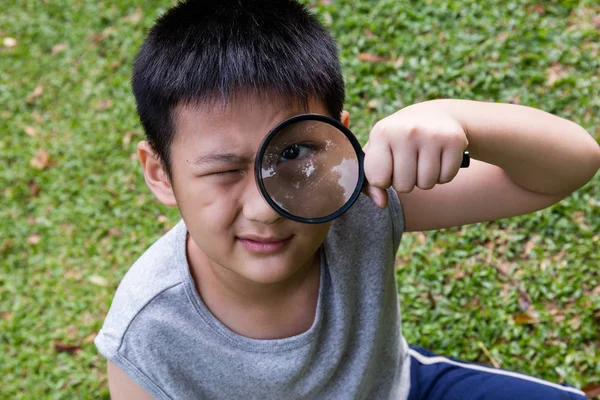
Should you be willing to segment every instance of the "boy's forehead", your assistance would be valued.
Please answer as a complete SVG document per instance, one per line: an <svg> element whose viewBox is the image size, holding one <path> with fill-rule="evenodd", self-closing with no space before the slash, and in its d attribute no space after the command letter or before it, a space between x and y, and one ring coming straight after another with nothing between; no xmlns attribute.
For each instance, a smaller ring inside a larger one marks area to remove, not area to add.
<svg viewBox="0 0 600 400"><path fill-rule="evenodd" d="M310 99L305 103L278 98L248 97L243 99L237 99L224 104L216 102L189 103L176 106L173 113L176 134L174 139L185 142L189 139L198 140L203 136L207 139L221 138L226 142L239 135L264 136L279 123L288 118L305 113L327 114L326 107L319 102Z"/></svg>

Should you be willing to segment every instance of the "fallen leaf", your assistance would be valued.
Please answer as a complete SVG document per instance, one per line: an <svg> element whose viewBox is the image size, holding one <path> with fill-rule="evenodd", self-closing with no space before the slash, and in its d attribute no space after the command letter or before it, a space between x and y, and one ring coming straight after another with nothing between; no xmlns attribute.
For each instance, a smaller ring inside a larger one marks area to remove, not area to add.
<svg viewBox="0 0 600 400"><path fill-rule="evenodd" d="M33 234L29 236L27 240L29 244L36 244L40 243L41 239L40 235L38 234Z"/></svg>
<svg viewBox="0 0 600 400"><path fill-rule="evenodd" d="M133 24L137 24L142 18L142 9L138 6L137 6L135 11L131 14L125 17L124 20Z"/></svg>
<svg viewBox="0 0 600 400"><path fill-rule="evenodd" d="M519 287L518 286L519 297L518 301L520 307L522 311L525 311L529 309L529 307L534 303L529 295L523 288Z"/></svg>
<svg viewBox="0 0 600 400"><path fill-rule="evenodd" d="M98 108L100 111L104 111L105 110L113 104L112 100L111 99L108 99L101 101L98 106Z"/></svg>
<svg viewBox="0 0 600 400"><path fill-rule="evenodd" d="M17 44L17 40L11 37L5 37L3 40L3 46L6 48L14 48Z"/></svg>
<svg viewBox="0 0 600 400"><path fill-rule="evenodd" d="M426 240L426 235L422 232L416 232L415 234L419 243L422 245L425 244Z"/></svg>
<svg viewBox="0 0 600 400"><path fill-rule="evenodd" d="M394 60L394 65L393 65L396 69L401 67L404 63L405 58L402 56L401 56L397 58L395 62Z"/></svg>
<svg viewBox="0 0 600 400"><path fill-rule="evenodd" d="M543 4L542 3L538 3L533 7L533 11L534 11L540 15L544 15L545 13L545 8Z"/></svg>
<svg viewBox="0 0 600 400"><path fill-rule="evenodd" d="M512 264L504 260L501 260L496 263L493 264L494 267L498 272L507 277L511 276L510 272Z"/></svg>
<svg viewBox="0 0 600 400"><path fill-rule="evenodd" d="M367 28L367 29L364 30L365 35L366 37L371 38L374 36L371 30Z"/></svg>
<svg viewBox="0 0 600 400"><path fill-rule="evenodd" d="M89 343L93 342L97 335L97 334L98 333L94 332L90 334L83 339L83 343Z"/></svg>
<svg viewBox="0 0 600 400"><path fill-rule="evenodd" d="M28 96L27 101L28 104L32 104L34 100L42 95L44 90L43 86L39 85L37 86L36 86L32 93Z"/></svg>
<svg viewBox="0 0 600 400"><path fill-rule="evenodd" d="M12 313L8 312L3 312L0 314L2 317L2 319L9 319L12 315Z"/></svg>
<svg viewBox="0 0 600 400"><path fill-rule="evenodd" d="M509 99L509 103L514 104L515 104L519 105L520 103L520 98L518 96L514 96Z"/></svg>
<svg viewBox="0 0 600 400"><path fill-rule="evenodd" d="M357 56L360 61L371 62L380 62L389 61L389 59L373 54L367 53L366 53L361 53Z"/></svg>
<svg viewBox="0 0 600 400"><path fill-rule="evenodd" d="M532 251L536 248L538 243L540 239L540 235L536 234L533 234L531 238L526 242L522 249L521 255L522 257L526 257L530 255Z"/></svg>
<svg viewBox="0 0 600 400"><path fill-rule="evenodd" d="M513 319L516 325L523 325L534 324L538 322L540 322L539 321L536 314L531 313L523 312L525 313L520 313L513 316Z"/></svg>
<svg viewBox="0 0 600 400"><path fill-rule="evenodd" d="M547 83L551 86L555 84L555 82L559 80L568 74L568 73L565 67L557 63L554 63L547 71Z"/></svg>
<svg viewBox="0 0 600 400"><path fill-rule="evenodd" d="M586 385L581 389L586 395L590 399L600 395L600 383L591 383Z"/></svg>
<svg viewBox="0 0 600 400"><path fill-rule="evenodd" d="M89 281L93 284L97 285L98 286L104 287L108 286L108 284L107 280L103 277L97 275L93 275L89 277L88 276L88 281Z"/></svg>
<svg viewBox="0 0 600 400"><path fill-rule="evenodd" d="M53 342L55 349L59 352L65 352L73 354L74 353L81 350L81 347L77 345L68 344L56 341Z"/></svg>
<svg viewBox="0 0 600 400"><path fill-rule="evenodd" d="M568 322L568 323L571 328L572 329L576 331L580 328L581 324L581 318L578 316L573 316Z"/></svg>
<svg viewBox="0 0 600 400"><path fill-rule="evenodd" d="M130 132L126 132L124 136L122 141L123 147L123 149L126 149L130 143L132 138L132 133Z"/></svg>
<svg viewBox="0 0 600 400"><path fill-rule="evenodd" d="M33 181L29 181L28 184L29 189L32 196L36 196L39 194L40 190L39 186Z"/></svg>
<svg viewBox="0 0 600 400"><path fill-rule="evenodd" d="M598 29L600 29L600 15L597 16L591 19L591 21L594 26Z"/></svg>
<svg viewBox="0 0 600 400"><path fill-rule="evenodd" d="M600 285L591 290L590 294L593 296L600 296Z"/></svg>
<svg viewBox="0 0 600 400"><path fill-rule="evenodd" d="M119 237L122 236L122 233L117 229L113 227L109 229L109 235L111 236L115 236Z"/></svg>
<svg viewBox="0 0 600 400"><path fill-rule="evenodd" d="M60 53L66 49L67 48L67 44L63 43L61 43L54 45L52 48L52 54L56 54Z"/></svg>
<svg viewBox="0 0 600 400"><path fill-rule="evenodd" d="M43 170L49 166L49 153L44 150L38 150L35 156L35 157L30 160L30 165L34 168L39 170Z"/></svg>
<svg viewBox="0 0 600 400"><path fill-rule="evenodd" d="M496 39L499 41L504 41L507 37L508 39L509 34L508 32L503 31L496 35Z"/></svg>
<svg viewBox="0 0 600 400"><path fill-rule="evenodd" d="M367 107L371 109L377 109L378 105L379 107L380 101L377 99L372 99L367 103Z"/></svg>
<svg viewBox="0 0 600 400"><path fill-rule="evenodd" d="M37 133L35 129L34 128L30 126L26 126L24 129L25 133L29 136L31 137L35 137Z"/></svg>

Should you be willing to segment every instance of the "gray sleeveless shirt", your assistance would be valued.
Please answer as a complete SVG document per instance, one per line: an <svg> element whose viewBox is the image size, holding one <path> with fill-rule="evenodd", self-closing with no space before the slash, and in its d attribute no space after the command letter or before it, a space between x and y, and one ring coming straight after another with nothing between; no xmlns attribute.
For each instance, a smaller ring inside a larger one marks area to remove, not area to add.
<svg viewBox="0 0 600 400"><path fill-rule="evenodd" d="M186 258L186 227L183 220L149 248L133 265L120 283L103 326L95 340L95 344L102 355L118 366L156 399L406 399L409 388L409 359L406 343L402 336L394 264L403 228L402 212L397 195L389 189L390 206L381 211L363 194L346 214L335 220L321 248L321 279L315 320L308 331L289 338L270 340L251 339L234 333L211 314L196 291Z"/></svg>

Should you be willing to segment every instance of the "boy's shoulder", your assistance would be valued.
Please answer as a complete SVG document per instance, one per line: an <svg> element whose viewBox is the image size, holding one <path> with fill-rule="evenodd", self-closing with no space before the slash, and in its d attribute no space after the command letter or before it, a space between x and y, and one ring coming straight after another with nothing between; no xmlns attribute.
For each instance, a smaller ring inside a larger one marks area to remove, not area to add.
<svg viewBox="0 0 600 400"><path fill-rule="evenodd" d="M98 334L95 343L99 350L109 358L117 352L127 331L134 319L144 312L148 312L153 302L167 291L182 284L182 278L181 269L187 265L185 251L186 228L182 220L179 223L149 247L136 261L127 272L118 286L102 328Z"/></svg>

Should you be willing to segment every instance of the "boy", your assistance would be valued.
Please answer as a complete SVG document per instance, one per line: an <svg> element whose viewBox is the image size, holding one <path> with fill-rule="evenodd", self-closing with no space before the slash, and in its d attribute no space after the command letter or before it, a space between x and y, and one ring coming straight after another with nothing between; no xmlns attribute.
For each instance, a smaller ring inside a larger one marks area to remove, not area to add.
<svg viewBox="0 0 600 400"><path fill-rule="evenodd" d="M179 208L183 220L140 257L120 284L102 329L94 342L108 361L109 386L113 399L297 398L370 399L584 399L582 391L514 373L437 357L424 350L408 347L401 333L394 263L402 232L436 229L530 213L557 202L592 178L600 166L600 148L579 125L534 109L519 106L452 100L431 101L407 107L375 124L366 147L365 172L370 184L352 209L331 223L308 225L281 218L262 198L254 182L253 158L263 137L282 120L307 112L329 115L349 126L349 114L342 110L344 91L335 42L307 11L293 0L203 1L186 1L168 11L154 26L136 58L132 83L147 141L139 142L138 152L147 185L161 203ZM474 159L469 168L458 173L464 149L468 149Z"/></svg>

